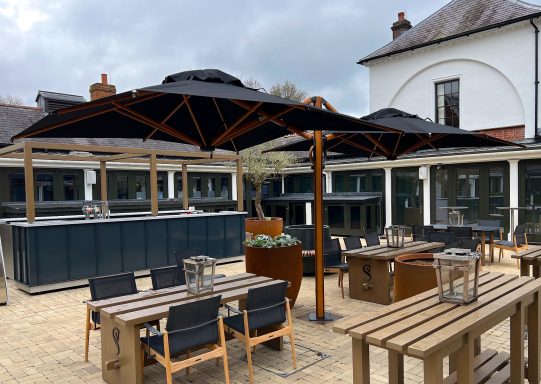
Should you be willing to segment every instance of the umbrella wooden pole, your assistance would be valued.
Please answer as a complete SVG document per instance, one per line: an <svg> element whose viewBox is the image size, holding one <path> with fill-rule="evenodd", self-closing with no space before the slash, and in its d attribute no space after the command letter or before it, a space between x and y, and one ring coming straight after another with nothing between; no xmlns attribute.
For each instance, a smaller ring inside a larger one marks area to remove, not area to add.
<svg viewBox="0 0 541 384"><path fill-rule="evenodd" d="M104 161L100 161L100 181L101 201L107 202L106 201L108 200L107 185L107 179L106 162Z"/></svg>
<svg viewBox="0 0 541 384"><path fill-rule="evenodd" d="M26 208L27 223L34 223L35 219L35 207L34 184L33 168L32 155L33 149L30 143L25 143L24 148L24 170L25 186Z"/></svg>
<svg viewBox="0 0 541 384"><path fill-rule="evenodd" d="M183 163L182 168L182 187L183 205L183 209L186 209L185 210L189 209L189 204L188 183L188 178L187 165Z"/></svg>
<svg viewBox="0 0 541 384"><path fill-rule="evenodd" d="M152 216L158 216L158 198L157 175L157 158L155 153L150 155L150 186L151 208L151 212Z"/></svg>

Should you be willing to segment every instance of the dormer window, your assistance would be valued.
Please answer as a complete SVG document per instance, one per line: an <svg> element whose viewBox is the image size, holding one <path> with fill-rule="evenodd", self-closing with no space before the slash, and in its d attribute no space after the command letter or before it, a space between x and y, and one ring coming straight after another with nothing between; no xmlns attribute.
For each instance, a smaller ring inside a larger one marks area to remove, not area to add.
<svg viewBox="0 0 541 384"><path fill-rule="evenodd" d="M459 79L447 81L436 83L435 86L435 96L436 100L435 107L435 119L437 123L459 128Z"/></svg>

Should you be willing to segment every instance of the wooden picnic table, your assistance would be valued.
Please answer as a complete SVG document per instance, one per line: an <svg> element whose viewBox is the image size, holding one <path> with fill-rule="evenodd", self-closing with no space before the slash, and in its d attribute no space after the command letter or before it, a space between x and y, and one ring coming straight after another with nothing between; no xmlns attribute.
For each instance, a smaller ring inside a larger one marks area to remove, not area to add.
<svg viewBox="0 0 541 384"><path fill-rule="evenodd" d="M161 319L167 317L170 306L184 303L221 294L223 303L239 300L240 304L247 298L248 289L276 283L274 279L247 273L215 279L213 291L200 294L191 294L186 292L186 285L151 291L104 300L86 302L87 310L100 311L102 374L103 380L110 384L119 384L128 383L139 384L143 382L140 352L140 331L144 323Z"/></svg>
<svg viewBox="0 0 541 384"><path fill-rule="evenodd" d="M352 337L353 384L370 383L370 371L369 346L375 346L388 350L389 383L403 383L404 377L403 356L410 356L423 360L425 383L457 382L462 383L484 382L488 376L491 382L503 382L508 377L511 383L523 383L526 373L530 383L538 383L540 379L540 335L539 331L541 316L539 296L541 292L541 279L496 273L483 272L480 277L479 300L465 306L439 302L436 288L407 299L359 316L343 319L334 324L333 331L348 334ZM508 318L510 319L510 354L489 349L481 351L481 335ZM443 357L450 355L450 377L443 379ZM528 369L525 371L525 325L528 331Z"/></svg>
<svg viewBox="0 0 541 384"><path fill-rule="evenodd" d="M403 248L391 248L384 245L379 245L345 251L341 252L346 258L349 265L349 293L351 298L382 304L390 304L391 300L391 288L390 263L398 256L405 254L420 253L443 247L445 243L437 242L416 241L405 243Z"/></svg>

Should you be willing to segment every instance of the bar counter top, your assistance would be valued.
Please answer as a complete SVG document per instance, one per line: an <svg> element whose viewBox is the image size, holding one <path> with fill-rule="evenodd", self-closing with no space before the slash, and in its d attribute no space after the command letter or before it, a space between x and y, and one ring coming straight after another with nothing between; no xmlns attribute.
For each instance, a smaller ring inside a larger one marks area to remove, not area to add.
<svg viewBox="0 0 541 384"><path fill-rule="evenodd" d="M112 214L110 218L106 219L101 218L95 219L84 219L84 215L79 215L62 218L60 217L49 220L42 218L33 223L28 223L25 221L21 221L12 219L0 220L0 224L6 224L19 227L27 227L31 228L70 225L93 224L128 222L172 219L184 219L196 217L224 216L241 215L247 215L247 212L231 211L212 212L208 213L199 211L186 211L181 213L169 214L165 212L157 216L150 215L150 213L124 214L118 217Z"/></svg>

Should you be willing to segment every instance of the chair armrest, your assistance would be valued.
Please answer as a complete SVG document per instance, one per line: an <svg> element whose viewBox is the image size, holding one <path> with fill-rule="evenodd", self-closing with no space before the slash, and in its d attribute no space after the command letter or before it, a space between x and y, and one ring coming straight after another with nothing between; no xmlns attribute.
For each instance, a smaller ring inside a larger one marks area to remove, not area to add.
<svg viewBox="0 0 541 384"><path fill-rule="evenodd" d="M163 335L163 333L159 331L153 326L148 323L144 323L144 326L150 334L161 336Z"/></svg>
<svg viewBox="0 0 541 384"><path fill-rule="evenodd" d="M225 305L224 303L224 307L228 309L228 311L231 311L237 314L242 314L243 312L236 308L231 306L230 305L226 303Z"/></svg>

